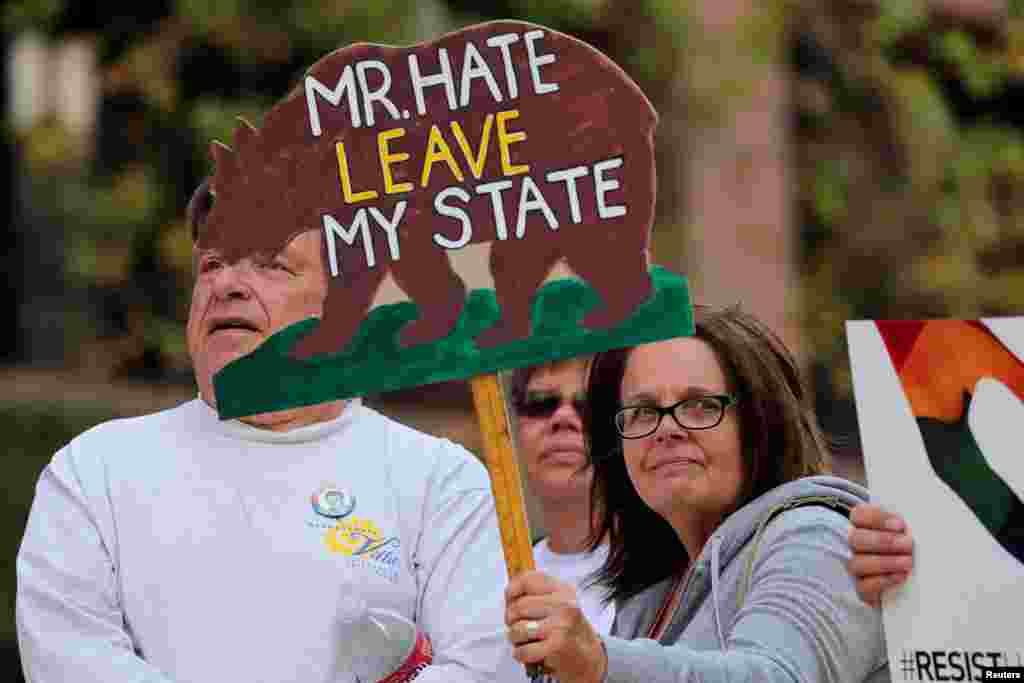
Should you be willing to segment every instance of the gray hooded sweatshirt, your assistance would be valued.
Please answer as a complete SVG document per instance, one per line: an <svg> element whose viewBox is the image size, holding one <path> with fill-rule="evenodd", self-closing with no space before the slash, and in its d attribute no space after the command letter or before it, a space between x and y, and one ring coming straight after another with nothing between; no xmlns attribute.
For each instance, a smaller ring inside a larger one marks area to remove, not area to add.
<svg viewBox="0 0 1024 683"><path fill-rule="evenodd" d="M603 637L608 656L607 683L755 682L877 682L890 680L880 611L861 602L846 566L851 554L848 543L849 520L830 507L848 508L868 499L866 489L842 479L822 476L805 478L774 488L730 515L707 541L687 581L682 600L659 642L645 637L673 582L668 578L621 604L610 636ZM822 504L796 506L799 501L809 499Z"/></svg>

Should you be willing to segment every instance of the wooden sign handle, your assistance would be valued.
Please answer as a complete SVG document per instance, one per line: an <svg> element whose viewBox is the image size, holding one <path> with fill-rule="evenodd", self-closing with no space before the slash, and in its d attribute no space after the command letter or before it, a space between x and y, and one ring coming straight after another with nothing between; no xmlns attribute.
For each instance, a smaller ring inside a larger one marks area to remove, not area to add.
<svg viewBox="0 0 1024 683"><path fill-rule="evenodd" d="M490 475L492 490L495 502L504 556L509 577L535 567L519 468L512 443L510 422L507 414L504 396L498 375L493 373L471 377L470 384L483 439L484 461ZM538 680L544 673L543 666L531 665L526 668L531 680Z"/></svg>
<svg viewBox="0 0 1024 683"><path fill-rule="evenodd" d="M534 568L533 556L520 473L511 438L511 427L498 374L474 376L470 381L475 406L483 439L484 461L490 475L492 490L494 496L504 556L509 577Z"/></svg>

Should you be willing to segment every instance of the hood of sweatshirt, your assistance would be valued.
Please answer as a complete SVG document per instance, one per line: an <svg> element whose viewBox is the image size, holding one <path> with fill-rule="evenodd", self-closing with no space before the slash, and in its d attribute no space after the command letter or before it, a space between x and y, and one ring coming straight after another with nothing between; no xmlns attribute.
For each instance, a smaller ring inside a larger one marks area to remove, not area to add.
<svg viewBox="0 0 1024 683"><path fill-rule="evenodd" d="M675 642L709 594L714 597L714 615L720 645L725 643L719 609L719 590L737 595L737 601L740 605L747 590L750 573L746 567L739 575L740 585L724 589L719 585L722 574L736 561L751 563L756 555L758 541L769 521L786 510L805 505L823 505L847 516L852 507L869 499L868 491L858 484L833 476L812 476L785 483L763 494L728 516L712 535L694 562L683 587L684 592L682 601L660 639L664 644ZM627 638L646 637L657 613L675 583L675 576L652 586L619 606L614 635ZM749 544L751 550L742 558L738 557Z"/></svg>

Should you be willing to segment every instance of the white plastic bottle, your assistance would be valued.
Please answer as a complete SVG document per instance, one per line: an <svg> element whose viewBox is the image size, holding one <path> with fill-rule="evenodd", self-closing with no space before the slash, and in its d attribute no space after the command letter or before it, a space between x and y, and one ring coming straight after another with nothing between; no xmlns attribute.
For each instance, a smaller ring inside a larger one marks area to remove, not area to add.
<svg viewBox="0 0 1024 683"><path fill-rule="evenodd" d="M351 592L339 605L338 618L343 630L341 649L359 683L404 683L413 679L432 661L432 646L426 634L420 632L412 621L391 610L371 607L357 594Z"/></svg>

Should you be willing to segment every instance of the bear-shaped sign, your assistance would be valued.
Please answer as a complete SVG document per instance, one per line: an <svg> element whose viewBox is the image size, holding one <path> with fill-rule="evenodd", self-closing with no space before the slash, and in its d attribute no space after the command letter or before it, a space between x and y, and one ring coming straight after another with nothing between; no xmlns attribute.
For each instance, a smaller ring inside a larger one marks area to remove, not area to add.
<svg viewBox="0 0 1024 683"><path fill-rule="evenodd" d="M319 230L329 283L321 317L229 366L217 378L218 405L223 417L479 374L693 332L685 280L664 270L649 270L648 249L656 189L653 137L657 114L637 86L605 55L575 38L531 24L503 20L477 25L407 49L359 43L332 52L310 68L300 86L267 113L261 126L239 124L232 147L213 143L212 203L199 235L199 248L217 250L230 260L256 253L277 253L299 233ZM480 242L488 243L493 292L471 292L450 264L449 254ZM396 314L371 310L371 304L388 273L410 299ZM560 260L580 278L572 283L543 283ZM276 395L257 380L270 370L281 379ZM387 325L369 322L373 315L392 318Z"/></svg>

